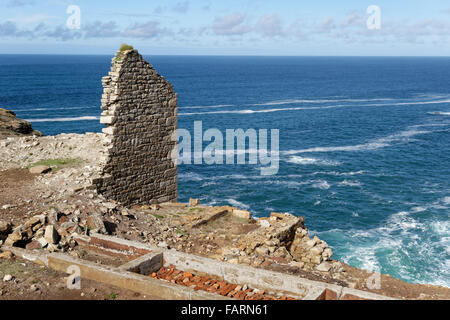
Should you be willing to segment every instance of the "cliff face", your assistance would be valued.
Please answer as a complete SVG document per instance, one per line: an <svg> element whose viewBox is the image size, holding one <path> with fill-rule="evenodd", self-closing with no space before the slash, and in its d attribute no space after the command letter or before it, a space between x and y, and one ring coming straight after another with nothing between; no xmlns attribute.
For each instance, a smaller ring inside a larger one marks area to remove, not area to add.
<svg viewBox="0 0 450 320"><path fill-rule="evenodd" d="M14 112L4 109L0 108L0 139L9 136L32 135L42 136L41 132L33 130L31 124L27 121L16 118L16 116Z"/></svg>

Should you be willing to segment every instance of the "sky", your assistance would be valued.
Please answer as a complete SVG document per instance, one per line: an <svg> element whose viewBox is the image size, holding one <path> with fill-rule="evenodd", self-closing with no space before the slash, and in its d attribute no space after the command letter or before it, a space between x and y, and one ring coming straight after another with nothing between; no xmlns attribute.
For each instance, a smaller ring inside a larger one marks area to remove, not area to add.
<svg viewBox="0 0 450 320"><path fill-rule="evenodd" d="M314 56L450 56L450 0L339 0L277 0L228 0L224 1L196 0L170 0L160 1L146 0L110 1L98 0L0 0L0 54L114 54L122 43L131 44L143 54L164 55L275 55Z"/></svg>

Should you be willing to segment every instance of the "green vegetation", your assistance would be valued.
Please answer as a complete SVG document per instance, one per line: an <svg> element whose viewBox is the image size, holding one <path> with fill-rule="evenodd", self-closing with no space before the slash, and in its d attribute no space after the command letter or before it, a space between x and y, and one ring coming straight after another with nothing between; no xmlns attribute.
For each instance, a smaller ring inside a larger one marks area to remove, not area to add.
<svg viewBox="0 0 450 320"><path fill-rule="evenodd" d="M187 236L187 234L184 230L177 228L176 229L176 233L183 235L183 236Z"/></svg>
<svg viewBox="0 0 450 320"><path fill-rule="evenodd" d="M79 159L72 159L68 158L66 159L52 159L42 160L35 163L28 167L29 168L35 167L40 165L47 166L52 168L52 171L57 171L62 168L79 164L83 160Z"/></svg>
<svg viewBox="0 0 450 320"><path fill-rule="evenodd" d="M154 214L152 214L155 218L160 219L164 219L164 217L160 215Z"/></svg>
<svg viewBox="0 0 450 320"><path fill-rule="evenodd" d="M128 45L124 43L120 46L120 47L119 51L122 52L129 50L133 50L134 49L133 46Z"/></svg>
<svg viewBox="0 0 450 320"><path fill-rule="evenodd" d="M118 294L112 293L109 295L109 299L114 300L116 299L117 295Z"/></svg>

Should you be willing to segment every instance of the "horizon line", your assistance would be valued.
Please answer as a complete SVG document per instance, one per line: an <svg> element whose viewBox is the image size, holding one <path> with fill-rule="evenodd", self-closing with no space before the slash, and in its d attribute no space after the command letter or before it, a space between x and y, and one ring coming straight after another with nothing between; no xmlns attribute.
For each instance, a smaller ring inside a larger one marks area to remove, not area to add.
<svg viewBox="0 0 450 320"><path fill-rule="evenodd" d="M162 56L185 57L331 57L335 58L339 57L346 58L344 57L361 58L428 58L450 58L450 55L269 55L247 54L160 54L142 53L138 51L141 55L146 56ZM67 53L0 53L0 55L39 55L43 56L47 55L56 56L113 56L116 54L96 53L79 53L75 54Z"/></svg>

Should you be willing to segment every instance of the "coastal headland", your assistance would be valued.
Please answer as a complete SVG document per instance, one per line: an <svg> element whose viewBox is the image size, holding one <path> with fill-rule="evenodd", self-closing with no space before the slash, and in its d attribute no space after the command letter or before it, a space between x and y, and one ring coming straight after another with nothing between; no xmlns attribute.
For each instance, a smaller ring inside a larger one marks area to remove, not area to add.
<svg viewBox="0 0 450 320"><path fill-rule="evenodd" d="M450 289L432 285L407 283L389 276L355 268L333 258L332 248L316 236L310 237L305 219L294 215L272 212L269 217L253 218L252 212L229 206L214 207L202 205L196 198L182 204L177 201L177 167L170 154L175 145L170 136L177 127L177 97L171 85L133 48L118 52L112 61L111 73L103 79L102 115L101 122L107 126L102 133L66 134L43 136L6 109L0 109L0 261L0 299L15 297L20 290L25 298L59 297L49 284L49 277L61 277L60 294L64 296L65 267L68 260L79 266L89 282L89 290L81 288L79 292L86 298L99 299L109 291L117 291L122 298L186 298L182 292L190 292L190 298L279 299L450 299ZM26 275L20 267L31 256L45 266ZM156 281L140 285L120 285L122 277L127 277L129 283L141 283L141 278L128 274L135 273ZM145 287L162 288L166 283L175 285L159 295ZM242 273L252 273L259 282L243 277L234 266L242 266ZM298 288L289 288L287 279L299 279ZM187 267L186 259L194 261L194 266ZM108 276L102 270L113 268ZM52 269L59 273L50 275Z"/></svg>

